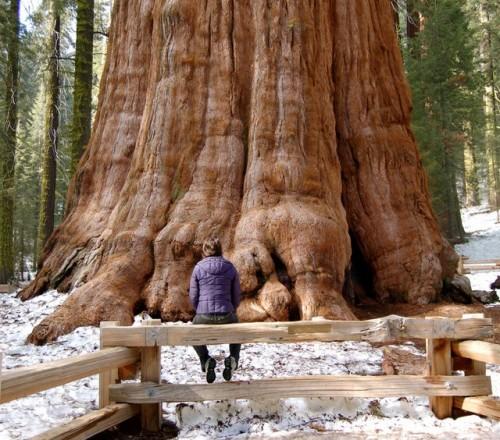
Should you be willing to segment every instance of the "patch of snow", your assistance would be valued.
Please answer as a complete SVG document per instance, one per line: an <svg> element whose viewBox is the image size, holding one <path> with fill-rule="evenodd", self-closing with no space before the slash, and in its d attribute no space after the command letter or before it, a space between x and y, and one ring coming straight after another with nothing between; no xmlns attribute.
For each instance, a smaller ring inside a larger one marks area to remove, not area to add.
<svg viewBox="0 0 500 440"><path fill-rule="evenodd" d="M467 234L471 234L467 242L463 244L455 245L455 250L460 254L468 257L473 261L487 259L500 259L500 223L496 223L496 211L490 211L484 206L468 208L461 210L463 226ZM471 286L473 290L483 290L487 291L491 290L490 285L500 274L500 267L499 270L485 271L480 271L468 274L467 275L471 282Z"/></svg>
<svg viewBox="0 0 500 440"><path fill-rule="evenodd" d="M58 307L68 297L53 290L31 300L22 303L14 294L0 294L0 349L3 353L3 372L10 369L42 363L94 351L99 347L98 328L82 327L52 343L40 347L24 343L33 327ZM92 376L24 398L0 405L0 439L26 439L84 414L97 407L97 395L98 381L97 376Z"/></svg>
<svg viewBox="0 0 500 440"><path fill-rule="evenodd" d="M182 404L163 404L164 417L180 427L179 439L258 439L295 437L310 438L324 434L345 436L363 434L364 438L377 438L382 435L389 438L439 438L444 435L453 438L483 439L496 438L500 435L499 423L474 416L456 419L437 420L429 409L427 397L402 397L400 398L370 399L352 398L301 398L222 401ZM240 368L235 372L234 380L249 380L276 377L318 374L350 375L382 375L382 350L367 343L346 341L334 343L266 344L245 344L242 349ZM13 294L0 295L0 330L1 350L5 353L4 370L67 357L96 350L98 346L98 329L89 327L78 329L55 342L41 347L25 344L25 340L32 327L64 301L67 296L53 291L22 304ZM2 440L27 439L97 408L98 388L98 376L92 376L15 401L0 405L0 436ZM162 380L173 383L204 383L204 377L193 349L189 347L162 347ZM221 380L222 360L229 354L227 345L210 346L210 352L218 362L217 381ZM488 371L493 380L495 395L500 391L500 368L490 364ZM422 353L413 343L408 342L399 346L414 353Z"/></svg>
<svg viewBox="0 0 500 440"><path fill-rule="evenodd" d="M467 208L462 210L462 220L465 231L471 235L467 243L456 245L455 248L459 253L468 257L472 260L489 259L500 258L500 223L496 223L496 212L487 210L484 206L480 207Z"/></svg>
<svg viewBox="0 0 500 440"><path fill-rule="evenodd" d="M483 271L470 273L465 275L470 279L472 290L476 290L491 291L490 287L491 283L495 281L500 274L500 270L495 271Z"/></svg>
<svg viewBox="0 0 500 440"><path fill-rule="evenodd" d="M350 398L301 398L222 401L182 404L162 404L164 418L179 425L179 439L274 439L327 437L375 439L379 438L460 439L500 439L500 423L476 416L439 420L430 411L427 398L402 396L398 398L372 399ZM340 342L336 343L263 344L245 344L242 349L240 367L235 373L234 380L249 380L276 377L320 374L345 375L381 375L382 350L364 342ZM0 294L0 349L4 354L3 370L55 360L97 350L99 345L99 329L90 327L80 328L54 342L42 347L25 344L26 337L37 323L52 312L66 299L66 295L51 291L43 295L23 303L12 294ZM97 408L98 378L93 376L14 401L0 406L0 439L5 440L29 438ZM455 247L457 251L473 259L500 258L500 224L495 223L497 215L480 208L463 210L464 227L471 235L469 242ZM162 380L172 383L204 383L204 377L193 349L189 347L162 347ZM470 274L472 289L489 290L489 285L499 273L494 271ZM211 353L218 363L217 380L221 380L222 361L228 354L228 346L210 346ZM492 379L493 395L500 396L500 366L488 365L487 370ZM407 342L398 346L415 354L423 354L413 343ZM137 315L134 325L139 325L142 317Z"/></svg>

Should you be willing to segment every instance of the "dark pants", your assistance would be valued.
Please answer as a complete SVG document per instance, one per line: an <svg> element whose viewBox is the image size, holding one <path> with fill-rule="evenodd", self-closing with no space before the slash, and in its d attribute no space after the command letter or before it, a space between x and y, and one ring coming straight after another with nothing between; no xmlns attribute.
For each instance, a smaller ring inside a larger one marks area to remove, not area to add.
<svg viewBox="0 0 500 440"><path fill-rule="evenodd" d="M193 324L224 324L237 323L238 319L235 313L229 313L225 314L197 314L193 320ZM193 347L197 354L203 367L210 356L206 345L201 345L199 346L193 346ZM233 356L238 362L240 352L241 344L229 344L230 356Z"/></svg>

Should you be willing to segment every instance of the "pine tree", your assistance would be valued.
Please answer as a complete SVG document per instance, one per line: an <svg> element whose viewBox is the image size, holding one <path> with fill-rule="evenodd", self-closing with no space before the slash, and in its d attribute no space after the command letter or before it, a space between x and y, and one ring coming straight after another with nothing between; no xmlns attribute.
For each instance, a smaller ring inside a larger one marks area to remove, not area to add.
<svg viewBox="0 0 500 440"><path fill-rule="evenodd" d="M5 117L3 123L2 137L0 141L0 283L6 283L14 276L13 228L14 208L14 181L17 121L18 117L17 112L19 66L19 0L11 0L9 5L7 27L7 56L5 92Z"/></svg>
<svg viewBox="0 0 500 440"><path fill-rule="evenodd" d="M498 73L498 57L500 56L499 45L500 47L498 29L500 8L497 2L481 0L480 7L480 18L483 29L481 46L483 71L485 78L484 105L487 123L486 142L487 142L488 158L489 201L491 206L497 210L497 221L500 221L500 140L499 135L500 131L498 125L500 121L500 117L498 113L498 87L496 78Z"/></svg>
<svg viewBox="0 0 500 440"><path fill-rule="evenodd" d="M477 83L475 79L473 38L463 0L443 0L439 2L418 2L418 8L424 24L418 33L409 43L406 58L414 101L413 124L428 175L434 208L445 235L452 240L463 240L465 234L461 220L457 181L465 181L462 177L464 158L463 150L468 140L472 123L471 108L477 95Z"/></svg>

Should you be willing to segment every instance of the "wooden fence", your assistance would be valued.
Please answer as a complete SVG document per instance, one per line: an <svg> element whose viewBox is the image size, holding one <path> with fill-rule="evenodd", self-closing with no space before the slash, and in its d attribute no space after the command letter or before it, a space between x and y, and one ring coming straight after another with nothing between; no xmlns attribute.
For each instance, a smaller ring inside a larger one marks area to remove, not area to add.
<svg viewBox="0 0 500 440"><path fill-rule="evenodd" d="M467 257L461 255L458 266L458 272L461 274L466 274L475 272L488 271L500 271L500 259L491 259L471 260Z"/></svg>
<svg viewBox="0 0 500 440"><path fill-rule="evenodd" d="M142 326L126 327L114 322L103 322L100 329L101 349L96 352L66 359L7 371L0 378L0 404L94 374L99 374L99 409L36 437L36 439L85 439L140 413L142 426L145 430L158 431L161 424L161 402L189 402L211 400L302 397L379 397L417 395L429 395L431 408L439 419L450 416L454 408L491 417L500 417L500 402L491 397L491 378L485 374L485 362L500 363L500 346L483 340L493 336L493 323L481 315L467 315L460 319L440 318L408 318L393 316L365 321L334 321L319 319L308 321L229 324L222 326L210 325L162 324L157 320L144 321ZM371 376L307 376L207 384L162 384L160 379L161 346L237 343L283 343L313 341L340 341L349 340L382 343L393 343L407 339L426 339L428 367L425 375ZM141 365L141 383L120 383L137 364ZM465 375L452 375L454 370L464 371Z"/></svg>

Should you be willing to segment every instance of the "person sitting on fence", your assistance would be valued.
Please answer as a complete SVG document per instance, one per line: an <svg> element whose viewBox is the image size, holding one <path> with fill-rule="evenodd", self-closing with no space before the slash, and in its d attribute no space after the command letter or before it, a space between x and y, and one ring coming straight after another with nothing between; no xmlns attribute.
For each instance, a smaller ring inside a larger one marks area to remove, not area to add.
<svg viewBox="0 0 500 440"><path fill-rule="evenodd" d="M192 324L225 324L238 322L236 310L240 302L240 284L238 272L231 262L222 257L222 247L218 238L210 238L203 243L202 252L204 257L195 267L191 276L189 296L196 313ZM200 360L202 371L206 373L206 381L211 384L215 379L215 373L216 361L210 356L206 345L201 345L194 348ZM230 355L224 361L223 377L227 382L231 379L233 371L237 369L241 344L230 344Z"/></svg>

